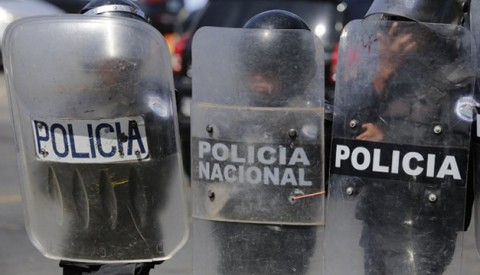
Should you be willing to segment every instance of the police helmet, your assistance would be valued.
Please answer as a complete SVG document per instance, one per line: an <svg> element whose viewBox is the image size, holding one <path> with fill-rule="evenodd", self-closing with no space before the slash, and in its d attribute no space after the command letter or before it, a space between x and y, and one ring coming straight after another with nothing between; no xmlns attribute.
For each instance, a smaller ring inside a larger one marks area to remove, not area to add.
<svg viewBox="0 0 480 275"><path fill-rule="evenodd" d="M281 10L270 10L258 14L254 16L250 19L244 24L243 28L258 29L301 29L310 30L306 23L298 16L295 14L287 11Z"/></svg>
<svg viewBox="0 0 480 275"><path fill-rule="evenodd" d="M130 0L92 0L81 10L80 14L93 15L117 16L130 17L128 18L140 19L149 22L145 14L137 4Z"/></svg>
<svg viewBox="0 0 480 275"><path fill-rule="evenodd" d="M246 22L243 28L248 29L262 29L262 32L254 31L243 42L242 54L243 56L242 61L249 76L261 74L270 79L275 79L278 83L275 93L277 100L281 100L288 101L296 91L301 92L308 85L317 70L315 43L313 39L313 35L307 35L302 31L298 32L293 30L302 30L311 31L306 23L298 16L290 12L281 10L269 10L256 15ZM263 103L267 104L268 100L266 97Z"/></svg>
<svg viewBox="0 0 480 275"><path fill-rule="evenodd" d="M412 21L428 23L439 23L459 25L463 24L464 18L468 8L468 0L374 0L374 1L364 17L376 14L381 14L387 16L404 18Z"/></svg>

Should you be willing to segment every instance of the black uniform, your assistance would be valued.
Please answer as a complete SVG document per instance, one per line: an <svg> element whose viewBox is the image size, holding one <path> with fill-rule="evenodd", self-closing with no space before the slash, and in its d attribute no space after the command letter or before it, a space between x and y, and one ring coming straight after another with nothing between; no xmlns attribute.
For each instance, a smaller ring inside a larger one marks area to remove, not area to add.
<svg viewBox="0 0 480 275"><path fill-rule="evenodd" d="M223 190L223 195L219 191L203 202L211 213L199 213L209 221L194 220L194 229L197 225L213 239L218 258L215 274L304 274L314 271L312 258L322 242L317 239L322 228L319 224L323 218L323 202L317 198L295 202L288 200L296 188L308 193L318 192L323 184L321 170L323 158L320 147L322 140L321 115L320 108L322 99L318 88L320 84L317 46L304 22L296 16L282 11L268 11L254 17L246 24L245 28L266 30L259 31L245 30L240 46L242 68L236 68L239 85L232 85L239 95L238 102L233 102L231 93L228 104L222 106L218 99L212 100L220 115L205 112L216 109L209 104L201 113L214 129L204 141L214 143L233 144L244 150L237 154L244 157L248 147L257 149L266 146L275 150L281 147L290 153L296 148L301 147L305 150L311 163L305 170L305 177L313 182L312 187L285 185L261 182L238 181L230 182L220 180L206 183L194 178L200 184L192 184L194 190L202 188L201 192ZM265 169L277 170L281 177L286 169L296 169L280 163L268 164L257 161L239 164L232 161L227 165L253 167L264 173ZM293 128L297 131L297 139L289 137L289 131ZM270 159L279 157L274 152ZM193 178L199 171L192 171ZM304 149L315 147L316 151ZM199 151L193 146L192 152ZM192 167L199 166L192 162ZM203 159L212 157L204 155ZM196 143L195 136L192 144ZM198 129L205 129L205 125Z"/></svg>
<svg viewBox="0 0 480 275"><path fill-rule="evenodd" d="M463 230L464 211L465 189L455 187L453 180L445 180L432 183L422 183L413 178L410 182L389 180L350 178L347 184L359 189L361 195L356 211L356 218L363 222L363 230L360 244L364 250L365 262L365 274L442 274L451 261L455 251L457 231ZM455 104L459 97L471 91L471 75L465 70L455 54L457 45L435 33L430 33L427 29L426 34L434 46L423 51L419 48L417 54L408 58L390 80L382 98L377 95L372 85L369 91L358 91L365 103L366 108L352 108L345 121L358 120L359 124L374 123L384 134L383 142L397 144L421 144L425 146L447 147L452 145L469 147L469 125L460 121L454 110ZM430 192L437 194L437 201L433 203L429 202L427 196ZM350 133L353 138L361 132L357 127ZM443 131L439 134L434 132L434 126L440 126ZM456 228L451 225L463 225ZM419 81L411 81L414 77ZM352 89L358 88L352 85Z"/></svg>

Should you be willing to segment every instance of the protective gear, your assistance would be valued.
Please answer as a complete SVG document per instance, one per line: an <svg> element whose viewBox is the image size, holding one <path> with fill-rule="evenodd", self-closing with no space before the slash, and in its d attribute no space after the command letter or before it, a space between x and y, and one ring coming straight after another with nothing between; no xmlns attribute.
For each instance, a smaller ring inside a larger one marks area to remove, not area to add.
<svg viewBox="0 0 480 275"><path fill-rule="evenodd" d="M120 16L132 18L139 19L146 21L148 20L144 13L139 6L132 1L128 0L92 0L82 9L80 13L87 15L93 15L116 16Z"/></svg>
<svg viewBox="0 0 480 275"><path fill-rule="evenodd" d="M366 14L366 17L375 14L381 14L406 18L413 21L428 23L440 23L460 25L463 23L467 7L466 0L445 0L441 1L433 0L375 0Z"/></svg>
<svg viewBox="0 0 480 275"><path fill-rule="evenodd" d="M473 145L472 147L474 151L472 155L473 159L473 167L470 168L473 172L474 186L474 197L478 199L474 200L474 216L473 220L475 221L475 234L477 251L480 253L480 198L480 174L480 115L479 117L480 109L480 87L478 78L480 69L480 54L478 54L478 50L480 46L480 1L472 1L470 9L470 19L469 26L477 45L477 81L475 91L471 104L470 104L473 108L472 120L475 120L472 131Z"/></svg>
<svg viewBox="0 0 480 275"><path fill-rule="evenodd" d="M46 257L79 262L111 263L145 262L160 261L171 257L185 242L187 231L186 202L184 193L173 85L168 47L159 33L151 26L142 21L118 16L101 17L72 15L28 18L17 21L6 30L4 49L5 68L18 148L23 200L25 202L27 231L34 244ZM32 51L31 44L35 43L37 51Z"/></svg>
<svg viewBox="0 0 480 275"><path fill-rule="evenodd" d="M270 10L258 14L254 16L250 19L244 24L243 28L252 29L299 29L310 30L306 23L297 15L287 11L281 10Z"/></svg>
<svg viewBox="0 0 480 275"><path fill-rule="evenodd" d="M287 11L277 10L271 10L259 14L253 17L245 24L244 28L249 29L262 29L262 32L250 32L240 44L243 55L242 65L246 67L242 70L248 75L246 77L252 78L255 82L253 85L257 91L251 99L253 100L252 104L260 106L273 106L270 93L275 92L276 103L281 102L281 105L286 105L291 98L293 93L304 90L316 73L315 49L313 44L301 39L312 39L297 32L277 32L273 30L280 29L284 30L293 29L309 30L308 26L296 15ZM288 56L288 63L283 62L285 56ZM278 77L280 76L290 76L288 77Z"/></svg>
<svg viewBox="0 0 480 275"><path fill-rule="evenodd" d="M323 165L323 128L324 105L323 100L324 80L323 49L317 37L308 30L300 29L237 29L208 27L200 29L195 35L193 46L193 72L194 76L192 114L192 196L194 237L193 241L194 269L204 274L306 274L322 272L321 261L310 261L311 256L322 254L321 236L324 219L324 197L317 194L324 190ZM298 56L308 56L310 65L297 67L298 74L284 73L270 64L283 64L285 68L298 66ZM301 87L295 84L300 80L293 77L301 74L305 78ZM260 66L265 74L258 77L253 72ZM246 26L264 26L252 20ZM270 21L264 15L255 17ZM276 12L269 12L273 17L277 17ZM283 56L278 54L283 47Z"/></svg>
<svg viewBox="0 0 480 275"><path fill-rule="evenodd" d="M447 267L454 274L460 274L462 261L462 243L456 243L464 228L467 167L470 142L470 120L464 117L460 107L463 100L472 95L474 82L473 41L468 30L458 26L400 21L357 20L347 24L340 42L331 156L326 235L326 254L327 274L443 274Z"/></svg>

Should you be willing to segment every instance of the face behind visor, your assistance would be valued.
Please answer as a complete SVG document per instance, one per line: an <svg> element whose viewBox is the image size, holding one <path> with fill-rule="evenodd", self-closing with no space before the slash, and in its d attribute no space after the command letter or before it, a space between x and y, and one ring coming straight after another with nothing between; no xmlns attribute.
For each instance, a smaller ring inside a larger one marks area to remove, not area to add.
<svg viewBox="0 0 480 275"><path fill-rule="evenodd" d="M279 30L305 30L310 31L307 25L301 18L294 14L283 10L271 10L258 14L247 21L243 28L250 29L262 29L266 31L262 32L252 32L251 37L245 40L241 48L244 56L242 61L250 83L250 90L254 93L252 97L256 100L255 105L262 106L269 106L273 96L277 102L281 101L286 103L297 94L300 94L307 86L316 71L315 50L313 41L304 41L306 37L294 31L289 32Z"/></svg>

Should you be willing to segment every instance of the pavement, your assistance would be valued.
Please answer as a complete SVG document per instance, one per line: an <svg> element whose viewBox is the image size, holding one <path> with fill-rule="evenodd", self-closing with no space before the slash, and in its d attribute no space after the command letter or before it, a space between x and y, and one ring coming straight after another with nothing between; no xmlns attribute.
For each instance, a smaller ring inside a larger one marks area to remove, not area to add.
<svg viewBox="0 0 480 275"><path fill-rule="evenodd" d="M49 275L62 274L62 270L58 266L58 261L45 258L30 242L26 233L17 170L16 157L13 134L4 82L3 72L0 76L0 245L0 274L11 275ZM192 274L191 261L192 263L191 241L172 259L157 267L151 271L150 275L175 275ZM480 258L476 251L472 224L465 235L463 257L464 275L480 275Z"/></svg>

